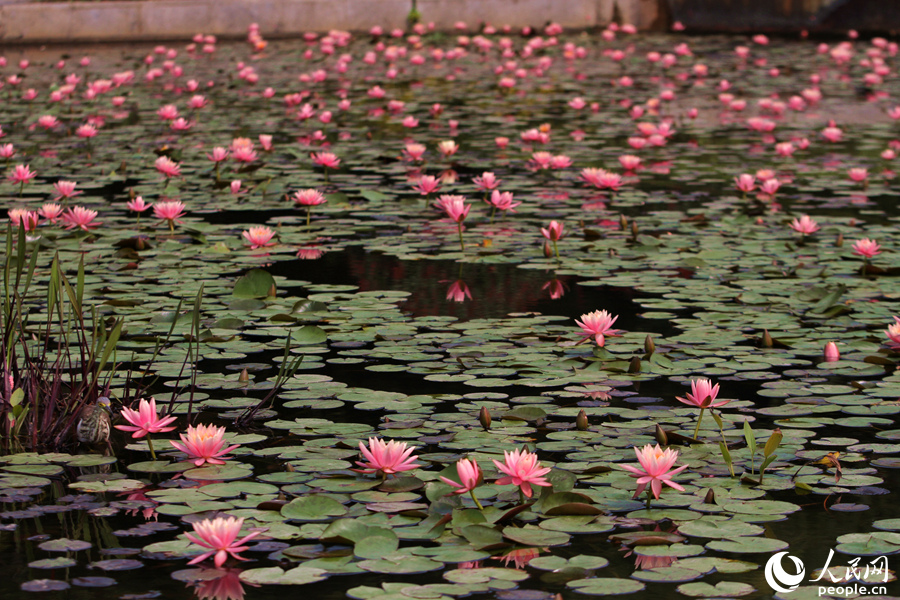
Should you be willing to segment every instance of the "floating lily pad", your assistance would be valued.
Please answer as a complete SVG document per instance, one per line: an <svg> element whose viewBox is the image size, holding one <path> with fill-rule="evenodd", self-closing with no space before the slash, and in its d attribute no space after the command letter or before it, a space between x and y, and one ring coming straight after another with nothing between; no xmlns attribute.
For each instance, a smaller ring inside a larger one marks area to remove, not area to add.
<svg viewBox="0 0 900 600"><path fill-rule="evenodd" d="M602 596L611 595L623 595L635 593L645 589L645 584L635 580L612 578L591 578L569 581L566 585L574 591L581 594Z"/></svg>
<svg viewBox="0 0 900 600"><path fill-rule="evenodd" d="M754 587L748 584L739 582L724 582L719 582L714 585L703 582L689 583L678 586L677 591L682 594L693 597L738 597L747 595L756 591Z"/></svg>
<svg viewBox="0 0 900 600"><path fill-rule="evenodd" d="M347 513L347 508L343 506L340 502L328 496L318 495L301 496L293 500L281 509L281 514L287 519L303 521L321 521L326 520L331 517L341 516Z"/></svg>
<svg viewBox="0 0 900 600"><path fill-rule="evenodd" d="M304 585L322 580L326 578L327 572L321 569L299 566L286 571L278 567L274 567L247 569L240 573L240 579L248 583L259 585L265 584L284 585Z"/></svg>
<svg viewBox="0 0 900 600"><path fill-rule="evenodd" d="M76 552L89 549L94 546L90 542L79 540L74 540L63 538L59 539L43 542L37 546L41 549L50 552Z"/></svg>
<svg viewBox="0 0 900 600"><path fill-rule="evenodd" d="M38 579L36 580L32 580L22 583L20 587L23 591L34 592L59 591L69 589L70 585L66 581L47 579Z"/></svg>

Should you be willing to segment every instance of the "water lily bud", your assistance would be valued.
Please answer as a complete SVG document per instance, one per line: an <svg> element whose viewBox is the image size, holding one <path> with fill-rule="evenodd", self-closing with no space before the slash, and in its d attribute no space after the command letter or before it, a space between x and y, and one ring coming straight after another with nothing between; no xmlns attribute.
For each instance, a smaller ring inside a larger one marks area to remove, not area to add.
<svg viewBox="0 0 900 600"><path fill-rule="evenodd" d="M660 446L664 446L668 445L668 439L667 435L665 431L658 423L655 427L655 438L657 442Z"/></svg>
<svg viewBox="0 0 900 600"><path fill-rule="evenodd" d="M843 233L839 233L835 241L835 247L839 248L843 246L844 236L843 238Z"/></svg>
<svg viewBox="0 0 900 600"><path fill-rule="evenodd" d="M273 282L268 292L268 297L273 297L277 295L277 291L276 286Z"/></svg>
<svg viewBox="0 0 900 600"><path fill-rule="evenodd" d="M646 356L651 356L655 351L655 344L652 339L652 338L649 334L645 337L644 346Z"/></svg>
<svg viewBox="0 0 900 600"><path fill-rule="evenodd" d="M823 356L825 362L834 362L840 360L840 353L835 342L829 341L825 346Z"/></svg>
<svg viewBox="0 0 900 600"><path fill-rule="evenodd" d="M705 504L715 504L715 495L714 491L711 487L707 492L703 502Z"/></svg>
<svg viewBox="0 0 900 600"><path fill-rule="evenodd" d="M485 431L490 430L491 424L491 416L489 410L483 406L480 410L478 419Z"/></svg>
<svg viewBox="0 0 900 600"><path fill-rule="evenodd" d="M626 231L628 224L628 220L627 218L624 214L620 216L620 226L622 231Z"/></svg>
<svg viewBox="0 0 900 600"><path fill-rule="evenodd" d="M641 358L636 356L631 359L628 370L629 373L639 373L641 370Z"/></svg>
<svg viewBox="0 0 900 600"><path fill-rule="evenodd" d="M589 427L589 423L588 418L584 409L581 409L576 418L576 428L581 431L587 430Z"/></svg>
<svg viewBox="0 0 900 600"><path fill-rule="evenodd" d="M553 256L553 252L551 244L548 242L544 242L543 249L543 251L545 258L552 258Z"/></svg>
<svg viewBox="0 0 900 600"><path fill-rule="evenodd" d="M288 463L285 466L285 471L290 472L295 472L296 470L293 466L292 464Z"/></svg>
<svg viewBox="0 0 900 600"><path fill-rule="evenodd" d="M130 200L134 200L136 196L133 188L129 188L129 198Z"/></svg>
<svg viewBox="0 0 900 600"><path fill-rule="evenodd" d="M631 223L631 228L632 236L635 237L638 235L638 227L635 221Z"/></svg>
<svg viewBox="0 0 900 600"><path fill-rule="evenodd" d="M245 367L239 375L239 377L238 381L241 383L248 383L249 381L249 375L248 371Z"/></svg>
<svg viewBox="0 0 900 600"><path fill-rule="evenodd" d="M769 330L765 330L762 339L762 347L768 348L772 348L774 344L771 336L768 331Z"/></svg>

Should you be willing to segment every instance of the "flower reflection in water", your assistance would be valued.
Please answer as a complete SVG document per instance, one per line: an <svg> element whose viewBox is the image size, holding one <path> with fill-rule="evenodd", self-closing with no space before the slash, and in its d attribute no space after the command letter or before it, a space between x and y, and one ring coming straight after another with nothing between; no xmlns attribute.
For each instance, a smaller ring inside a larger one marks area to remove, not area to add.
<svg viewBox="0 0 900 600"><path fill-rule="evenodd" d="M297 258L305 260L315 260L321 258L325 252L319 248L314 246L307 246L303 247L300 247L297 253Z"/></svg>
<svg viewBox="0 0 900 600"><path fill-rule="evenodd" d="M447 300L457 302L464 302L467 300L472 300L472 295L467 285L461 280L457 280L452 283L448 289L446 297Z"/></svg>
<svg viewBox="0 0 900 600"><path fill-rule="evenodd" d="M196 597L200 600L243 600L245 594L243 583L239 578L241 569L206 568L192 570L188 587L193 587Z"/></svg>
<svg viewBox="0 0 900 600"><path fill-rule="evenodd" d="M550 298L555 300L561 298L565 295L567 288L563 282L555 278L548 281L542 286L542 290L548 291Z"/></svg>
<svg viewBox="0 0 900 600"><path fill-rule="evenodd" d="M532 547L520 548L512 550L502 555L492 557L493 560L501 560L506 568L513 562L516 569L524 569L531 560L539 556L541 549Z"/></svg>
<svg viewBox="0 0 900 600"><path fill-rule="evenodd" d="M677 558L673 556L653 556L635 555L635 570L645 570L670 566Z"/></svg>
<svg viewBox="0 0 900 600"><path fill-rule="evenodd" d="M154 521L158 521L158 515L156 510L157 502L147 497L144 492L150 488L144 488L133 492L125 494L118 494L126 496L125 500L130 503L126 513L131 516L136 516L139 510L147 522L152 518Z"/></svg>

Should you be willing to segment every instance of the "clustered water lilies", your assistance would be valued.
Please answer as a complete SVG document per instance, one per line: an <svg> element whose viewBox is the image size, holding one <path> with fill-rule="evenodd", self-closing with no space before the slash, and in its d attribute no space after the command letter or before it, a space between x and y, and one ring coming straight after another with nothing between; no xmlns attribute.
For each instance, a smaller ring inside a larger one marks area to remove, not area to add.
<svg viewBox="0 0 900 600"><path fill-rule="evenodd" d="M596 236L591 232L590 225L591 217L590 213L581 213L577 204L578 195L594 198L599 197L595 190L585 194L583 189L577 189L571 196L561 200L554 196L548 203L560 203L552 208L552 215L561 215L540 230L545 241L538 237L536 230L539 224L546 224L549 217L543 212L544 206L530 207L525 216L532 219L526 227L531 227L532 242L539 242L544 246L546 255L555 254L558 262L560 258L558 242L563 239L564 233L568 232L572 241L567 246L572 252L573 263L581 256L602 246L601 242L594 245L594 239L602 239L602 235ZM458 168L463 174L471 172L471 165L462 164L464 159L493 152L493 147L484 152L475 152L484 149L475 149L460 158L457 154L459 145L454 141L450 140L441 143L437 151L444 157L444 161L452 168L442 172L439 176L423 174L428 145L403 140L404 147L402 154L405 163L417 163L414 169L410 169L406 176L406 181L410 182L402 192L410 196L421 194L429 201L429 194L438 192L443 186L444 190L456 191L455 185L459 180L459 174L451 169ZM684 491L684 487L675 482L675 478L687 468L687 466L676 466L680 453L672 448L664 448L665 440L660 444L633 447L639 465L621 465L622 469L629 472L636 481L635 498L646 492L648 504L651 498L659 499L664 489L668 487L678 491ZM57 195L52 203L46 203L37 211L26 209L15 209L10 211L10 220L17 224L21 224L27 231L33 231L39 224L39 218L51 223L59 221L68 229L76 232L89 231L99 225L96 221L97 212L88 208L68 205L73 197L78 196L81 192L76 190L76 182L61 180L54 184ZM422 466L419 462L438 460L433 455L418 457L414 455L414 447L404 442L389 440L373 437L368 440L368 445L360 441L359 448L362 458L355 464L360 468L356 470L360 473L379 477L386 481L389 477L401 477L405 474ZM205 519L195 524L193 534L188 534L189 539L204 548L203 554L191 561L192 564L213 558L216 566L221 567L229 557L242 560L239 554L246 549L245 543L259 533L254 533L241 537L240 532L244 519L229 518ZM522 501L526 498L531 498L542 492L536 488L549 488L554 477L548 476L551 472L550 467L542 467L535 453L523 448L517 448L511 452L503 451L503 461L498 459L492 461L499 473L494 477L490 474L491 470L488 466L488 479L501 486L511 486L517 489ZM494 143L499 150L498 155L512 159L497 168L505 169L501 174L507 182L520 182L523 174L516 171L517 166L523 169L538 169L545 171L566 169L572 166L572 159L564 154L556 154L540 150L534 151L532 144L546 144L550 142L550 126L542 126L522 133L521 139L525 146L518 165L515 164L517 154L511 151L508 155L502 151L511 143L508 137L496 137ZM229 147L215 146L207 156L215 164L216 178L218 182L220 163L233 158L235 172L240 172L243 179L234 178L230 185L215 186L216 191L230 187L233 196L241 194L244 199L249 195L247 186L249 181L249 190L266 189L265 177L271 177L269 173L280 173L280 168L268 169L258 172L253 169L259 166L250 164L265 158L254 146L253 142L248 138L236 138ZM196 426L189 426L185 432L179 434L180 441L171 441L172 447L179 453L178 457L196 467L223 464L228 459L228 455L237 449L238 445L230 445L225 441L226 433L224 428L201 424ZM345 128L339 131L330 110L324 110L326 103L333 101L318 92L303 90L303 94L285 93L285 102L290 117L304 120L318 118L321 123L335 123L335 126L329 128L327 137L321 130L304 137L304 143L315 144L321 144L321 148L342 147L340 134L357 135L359 128ZM579 344L586 342L587 349L595 355L587 360L607 355L607 351L599 351L609 343L616 351L629 352L626 343L615 343L611 338L620 336L620 331L613 328L619 317L604 310L597 310L583 315L576 322L580 329L574 339L580 338ZM461 504L469 504L464 495L468 493L477 508L484 509L477 495L478 491L485 492L487 488L478 488L484 484L485 473L473 457L459 459L454 465L447 466L447 470L438 479L451 489L447 495L454 495L449 499ZM676 411L675 422L689 424L690 418L685 418L680 415L689 411L692 417L694 409L699 409L692 440L681 440L691 442L699 442L701 423L707 409L718 419L720 418L715 408L721 408L729 400L718 400L719 384L714 384L707 378L697 378L690 382L691 391L684 396L676 399L690 408ZM633 155L619 155L619 162L626 172L624 180L621 175L603 169L591 167L581 170L580 175L570 174L568 184L576 180L599 190L606 192L604 200L619 190L627 179L635 176L635 171L642 166L640 157ZM478 168L481 175L460 185L473 186L478 190L478 196L483 196L484 201L491 205L490 214L491 224L498 209L505 212L513 212L520 202L515 201L512 191L506 191L500 188L502 181L493 171L482 171L487 166ZM746 193L757 191L766 196L765 201L772 201L770 207L775 211L774 197L782 188L782 184L789 185L794 175L779 169L778 175L781 179L775 178L776 172L767 168L753 174L747 173L735 177L735 185L739 191ZM134 437L146 436L149 442L149 434L169 432L175 429L171 426L175 416L160 417L157 413L155 402L151 399L149 403L141 400L139 409L125 415L131 426L119 426L120 428L134 432ZM185 206L179 201L151 194L154 204L144 202L142 196L136 196L126 205L129 210L137 213L139 220L142 213L152 208L157 218L167 225L170 232L174 232L175 223L181 223L180 218L184 216ZM659 78L664 88L657 98L652 98L644 104L628 106L621 104L623 120L627 119L626 114L636 120L648 116L658 114L665 115L664 103L673 100L677 88L679 96L690 86L671 83L673 87L660 76ZM645 147L649 148L665 145L667 137L673 133L672 125L674 121L664 115L657 124L647 122L637 123L639 135L629 138L627 143L637 151ZM451 221L455 222L458 231L461 250L466 251L463 239L463 222L474 230L474 215L470 215L470 206L463 195L450 194L442 197L440 207ZM549 64L545 67L528 64L528 57L523 50L521 58L518 57L518 49L513 48L510 40L510 46L502 49L505 55L508 49L510 56L503 59L516 57L508 62L515 63L510 67L503 67L509 71L517 70L514 77L505 73L504 80L517 87L521 86L524 94L525 85L533 67L544 70L549 69ZM275 232L268 227L262 226L250 227L241 233L244 245L254 249L266 248L275 245ZM318 189L306 189L287 196L288 204L292 201L297 208L306 206L306 226L310 226L311 208L325 202L325 197ZM169 178L181 177L181 165L168 157L162 156L154 163L150 160L145 160L148 171L152 171L154 167L160 172L166 183L166 191L170 190L178 182L169 182ZM188 131L194 122L179 116L178 109L172 104L159 109L158 114L164 121L166 135L172 135L169 129L176 131ZM341 162L336 155L329 152L318 152L310 154L304 149L300 154L308 170L310 159L314 165L322 167L327 180L330 169L339 168ZM185 157L185 170L195 171L196 158L187 155L192 147L202 156L213 144L206 140L197 140L198 144L187 145L183 148L175 148L171 150L171 157ZM874 240L864 237L853 244L853 255L862 258L865 264L881 253L881 246ZM795 139L790 142L777 143L773 135L772 142L766 141L762 147L768 147L784 159L784 164L796 152L805 148L801 139ZM393 69L395 62L402 73L401 59L405 57L404 53L390 54L400 48L404 50L401 31L396 43L383 44L379 42L378 52L383 52L383 56ZM20 195L26 183L30 184L35 175L27 165L18 165L9 178L7 184L18 185ZM817 223L806 214L794 220L790 227L802 236L810 236L820 229ZM888 326L885 332L888 347L894 351L900 350L900 317L894 317L894 323ZM460 279L451 284L446 297L451 300L461 301L473 298L470 290ZM776 125L775 119L753 117L746 124L754 131L770 134ZM404 102L387 98L387 118L392 119L395 126L402 115ZM812 89L796 102L792 99L788 104L792 110L802 110L802 107L815 105L814 97L816 93L821 94L818 90ZM735 98L733 94L729 94L730 98L725 98L724 92L720 98L730 111L737 112L743 110L749 104L743 98ZM264 91L253 91L247 92L254 102L259 101L259 105L265 106L275 95L275 89L268 88ZM239 78L249 86L257 82L259 76L253 66L241 65ZM841 359L836 342L827 342L823 352L823 360L830 362ZM695 63L693 70L684 68L685 82L688 77L694 76L698 77L698 83L703 82L700 78L707 75L705 65ZM77 134L89 139L99 131L102 137L105 130L93 125L80 125ZM866 169L851 169L848 174L852 181L865 185L869 176ZM841 141L842 131L833 125L822 132L822 137L833 142ZM545 286L554 298L561 296L563 292L563 282L556 279L554 274L554 279ZM330 86L332 74L322 69L320 78L318 71L301 80L316 83L325 82L327 77ZM61 123L54 117L46 115L38 121L39 126L50 129L57 128L62 129ZM663 56L657 53L653 63L659 62L666 69L672 67L677 59L674 54ZM255 51L262 51L266 45L257 31L253 31L250 39ZM785 104L772 97L759 102L760 111L764 113L772 108L771 113L776 113L772 102ZM588 103L583 98L577 97L567 103L572 110L584 110ZM0 157L8 160L16 155L12 144L0 146ZM206 105L206 98L198 95L190 99L189 106L196 111ZM591 427L583 410L575 424L579 431L585 431ZM272 137L260 134L259 141L264 152L272 152ZM526 49L549 60L551 52L538 46L528 45ZM777 234L784 238L790 237L792 231L786 227L789 217L778 221L781 231ZM186 82L182 79L178 84L179 95L185 90L191 93L196 90L197 82L193 82L193 90L190 82ZM307 257L317 256L321 251L313 246L301 248L298 254ZM419 125L419 119L408 115L403 118L402 125L411 129ZM376 85L369 92L370 98L380 98L390 93ZM619 61L631 55L631 50L626 51L618 50L610 54L612 60ZM342 97L335 110L344 111L350 109L350 100ZM431 477L427 484L442 493L446 488L436 481L437 476ZM609 217L617 215L602 215L594 222L605 228L604 223L616 223ZM650 162L656 163L656 159L649 155L644 155L648 165L646 169L659 169L668 168L657 164L650 166ZM582 49L572 44L572 48L566 50L566 61L574 60L570 57L577 56L577 51ZM622 88L626 88L633 83L628 77L622 77L614 83ZM345 160L352 165L354 174L363 170L352 162L354 156L348 152ZM485 430L490 427L490 416L486 411L480 421ZM442 132L449 129L454 136L455 125L451 122L441 122ZM400 155L397 147L388 152L380 153L380 158ZM582 131L571 131L572 138L580 141L586 134ZM684 230L675 230L673 225L673 231L663 233L662 235L672 234L672 239L684 234ZM855 350L857 347L852 340L841 338L841 343ZM437 120L441 108L438 104L431 112L433 118ZM838 224L832 229L848 231L849 225ZM574 228L578 233L583 229L585 244L580 240L581 236L570 233ZM523 186L516 189L518 195L521 191L533 189L538 186ZM282 190L286 188L278 181L272 188ZM611 254L621 247L611 245L607 248ZM540 194L548 193L539 197L551 198L549 192L554 190L543 190ZM279 229L286 241L289 237L280 224ZM368 208L375 208L380 200L372 200ZM229 236L240 239L235 230L229 230ZM618 472L619 481L627 480L627 475ZM882 154L885 160L893 160L893 154ZM640 245L636 233L631 246ZM725 180L724 185L731 187L730 174ZM628 242L623 239L614 241L621 244L623 248ZM479 46L482 42L477 39L471 41L474 46ZM693 114L689 111L687 115L692 119L698 113L694 109ZM350 187L347 191L349 196L358 191ZM310 100L301 108L293 108L304 102L304 99ZM796 208L808 205L803 202L792 205ZM124 95L119 103L113 102L114 106L120 106L125 100ZM357 197L352 197L352 203L362 204ZM874 228L879 233L870 233L867 235L888 235ZM293 95L299 97L296 104L291 104ZM585 210L594 210L598 202L589 208L585 205ZM373 62L378 60L376 52L372 52ZM339 193L329 197L335 200L341 197ZM486 229L489 235L493 235L496 230ZM350 82L349 76L338 85ZM92 183L87 189L96 189L97 186ZM531 344L531 340L523 340L521 344ZM460 46L468 45L470 41L468 37L464 45L461 41ZM413 43L410 35L410 50L417 42ZM749 54L749 49L743 53L745 60ZM705 87L710 90L712 86L697 85L698 88ZM666 218L665 223L674 223L674 220ZM170 152L170 149L160 149L159 152ZM152 445L150 445L151 455L155 458ZM571 352L570 347L559 354ZM410 60L410 65L422 64ZM341 74L339 61L336 71ZM723 92L729 87L720 85ZM24 152L31 152L30 144ZM708 233L713 233L713 228L707 228ZM406 227L407 232L416 225ZM546 339L542 337L538 343L543 343ZM682 458L694 455L685 453ZM149 68L148 76L155 70ZM239 258L248 253L238 253ZM435 63L441 60L435 55ZM327 223L327 219L320 219L322 223ZM372 190L363 190L363 195ZM206 40L202 40L197 44L204 44ZM681 52L676 52L680 56L686 56ZM47 135L39 131L36 135ZM311 183L300 183L300 185L311 185ZM684 50L689 55L689 51L685 46ZM350 90L340 90L341 94ZM293 180L289 185L297 185ZM666 238L658 238L664 243ZM755 451L749 450L751 457ZM79 118L83 111L78 110ZM894 153L892 149L884 152ZM573 340L568 346L575 345ZM592 107L594 113L599 110ZM422 122L426 118L422 113ZM822 345L819 340L816 347ZM520 69L524 74L517 74ZM412 192L409 185L414 185ZM888 237L886 244L891 244ZM335 47L329 49L334 53ZM631 208L638 203L627 206ZM266 194L263 190L263 201ZM577 184L570 188L578 188ZM730 197L727 202L734 201ZM455 466L455 474L451 471ZM377 110L384 111L380 106ZM614 157L617 152L609 155ZM485 38L487 43L493 43ZM602 210L607 210L605 204ZM735 230L727 229L729 233ZM646 354L652 354L651 349ZM381 113L374 112L373 116ZM385 87L397 89L387 85ZM205 205L202 209L209 209ZM722 352L719 348L715 352ZM392 172L391 177L397 174ZM563 184L557 187L564 188ZM449 197L453 200L444 200ZM513 492L504 492L505 495ZM861 294L853 297L859 298ZM365 97L361 102L366 102ZM373 194L373 199L378 196ZM575 238L580 238L576 243ZM267 126L271 126L271 120ZM418 131L424 131L423 127ZM384 486L385 490L390 486ZM423 55L422 60L426 60Z"/></svg>
<svg viewBox="0 0 900 600"><path fill-rule="evenodd" d="M386 442L382 439L373 437L368 439L368 445L359 442L360 452L365 460L356 462L362 469L354 469L357 473L380 474L382 478L418 468L420 464L416 462L417 457L412 454L415 449L406 443L393 440ZM497 485L514 485L518 487L523 500L533 496L532 485L546 487L551 485L544 476L552 470L548 467L541 467L536 454L522 447L511 452L504 451L504 462L493 460L494 464L505 475L496 481ZM474 489L483 483L483 472L475 460L464 458L458 461L456 466L459 482L441 475L440 480L457 489L451 494L461 494L469 492L478 508L483 508L474 494Z"/></svg>
<svg viewBox="0 0 900 600"><path fill-rule="evenodd" d="M239 447L239 445L226 447L224 427L200 425L188 427L186 434L180 434L181 442L170 441L169 443L176 449L186 454L188 459L198 467L205 463L214 464L224 464L221 457ZM131 425L115 425L117 429L132 433L133 438L138 439L146 436L151 457L156 461L156 455L149 434L169 432L176 428L170 425L177 419L174 415L159 416L155 399L140 399L138 411L127 407L122 409L122 415Z"/></svg>

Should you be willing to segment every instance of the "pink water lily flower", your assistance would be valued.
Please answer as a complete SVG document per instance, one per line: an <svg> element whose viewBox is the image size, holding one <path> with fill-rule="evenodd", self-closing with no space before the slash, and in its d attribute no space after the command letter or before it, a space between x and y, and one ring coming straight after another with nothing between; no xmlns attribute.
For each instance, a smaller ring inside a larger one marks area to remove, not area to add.
<svg viewBox="0 0 900 600"><path fill-rule="evenodd" d="M623 168L627 171L634 171L640 167L642 162L641 158L637 156L628 154L619 155L618 159Z"/></svg>
<svg viewBox="0 0 900 600"><path fill-rule="evenodd" d="M449 157L455 154L458 150L459 146L455 141L451 140L446 140L438 143L438 149L440 153L446 157Z"/></svg>
<svg viewBox="0 0 900 600"><path fill-rule="evenodd" d="M853 243L852 250L853 254L860 256L866 259L870 259L881 253L881 247L876 241L868 238L864 238Z"/></svg>
<svg viewBox="0 0 900 600"><path fill-rule="evenodd" d="M426 196L433 192L438 190L441 186L440 182L435 176L428 175L421 176L413 187L421 194Z"/></svg>
<svg viewBox="0 0 900 600"><path fill-rule="evenodd" d="M894 323L889 326L885 333L890 341L888 345L894 349L900 349L900 317L894 315Z"/></svg>
<svg viewBox="0 0 900 600"><path fill-rule="evenodd" d="M807 215L802 215L799 219L795 218L790 225L792 229L804 235L808 235L814 233L819 230L819 227L815 220L814 220Z"/></svg>
<svg viewBox="0 0 900 600"><path fill-rule="evenodd" d="M341 161L334 153L324 151L311 154L312 159L314 164L327 168L337 168Z"/></svg>
<svg viewBox="0 0 900 600"><path fill-rule="evenodd" d="M567 168L573 164L571 158L566 155L561 154L552 156L549 163L549 168L557 170Z"/></svg>
<svg viewBox="0 0 900 600"><path fill-rule="evenodd" d="M239 444L226 447L225 434L225 428L212 425L201 425L195 426L188 426L187 432L180 434L181 442L169 441L172 446L187 455L188 460L198 467L206 463L219 465L224 464L223 456L239 447Z"/></svg>
<svg viewBox="0 0 900 600"><path fill-rule="evenodd" d="M781 182L775 178L771 178L764 181L760 186L760 192L765 195L770 196L774 196L781 187Z"/></svg>
<svg viewBox="0 0 900 600"><path fill-rule="evenodd" d="M97 128L90 124L85 124L78 127L75 132L76 136L84 138L91 138L97 136Z"/></svg>
<svg viewBox="0 0 900 600"><path fill-rule="evenodd" d="M126 205L129 210L136 212L141 213L147 210L153 206L145 202L142 196L136 196L134 199L127 202Z"/></svg>
<svg viewBox="0 0 900 600"><path fill-rule="evenodd" d="M478 190L487 192L497 189L501 181L501 180L497 178L493 172L486 171L480 176L476 176L473 181Z"/></svg>
<svg viewBox="0 0 900 600"><path fill-rule="evenodd" d="M175 416L158 417L155 399L151 398L148 402L147 398L141 400L137 411L127 407L122 409L122 416L132 425L116 425L115 428L120 430L132 432L132 437L137 439L152 433L167 432L176 429L168 425L176 420Z"/></svg>
<svg viewBox="0 0 900 600"><path fill-rule="evenodd" d="M231 157L234 161L242 163L248 163L256 161L258 159L258 155L251 142L250 144L244 144L232 145L231 153Z"/></svg>
<svg viewBox="0 0 900 600"><path fill-rule="evenodd" d="M866 168L855 167L848 170L848 177L853 181L858 183L865 182L868 176L868 169Z"/></svg>
<svg viewBox="0 0 900 600"><path fill-rule="evenodd" d="M441 196L434 205L444 211L454 222L461 223L467 216L472 206L465 203L465 197L458 195L445 195Z"/></svg>
<svg viewBox="0 0 900 600"><path fill-rule="evenodd" d="M54 183L53 186L58 195L53 200L54 202L65 201L75 196L83 194L81 191L76 191L77 182L60 180Z"/></svg>
<svg viewBox="0 0 900 600"><path fill-rule="evenodd" d="M184 534L193 543L209 550L193 559L187 564L195 564L215 555L214 561L216 568L220 568L225 562L229 555L238 560L248 560L239 556L239 553L247 549L243 544L261 534L263 531L255 531L239 540L237 538L240 532L244 519L229 516L203 520L193 523L194 532Z"/></svg>
<svg viewBox="0 0 900 600"><path fill-rule="evenodd" d="M363 468L354 470L361 473L380 473L384 476L416 469L422 465L415 462L417 458L413 453L416 447L410 447L404 442L399 442L392 440L386 443L383 439L374 437L368 439L368 448L360 440L359 445L360 451L366 462L357 461L356 464Z"/></svg>
<svg viewBox="0 0 900 600"><path fill-rule="evenodd" d="M473 491L482 482L483 474L476 461L463 458L458 461L456 465L458 474L460 481L459 483L443 476L440 477L441 481L456 488L452 493L455 494L462 494Z"/></svg>
<svg viewBox="0 0 900 600"><path fill-rule="evenodd" d="M749 193L755 189L755 177L751 174L745 173L735 177L735 184L738 190L745 193Z"/></svg>
<svg viewBox="0 0 900 600"><path fill-rule="evenodd" d="M822 136L828 141L834 143L841 141L843 133L841 129L837 127L832 124L825 128L821 132Z"/></svg>
<svg viewBox="0 0 900 600"><path fill-rule="evenodd" d="M59 219L63 212L63 208L59 204L53 203L44 203L37 213L51 223L55 223Z"/></svg>
<svg viewBox="0 0 900 600"><path fill-rule="evenodd" d="M219 163L227 159L229 155L229 150L223 147L217 146L212 149L212 152L207 154L207 158L211 161L215 163Z"/></svg>
<svg viewBox="0 0 900 600"><path fill-rule="evenodd" d="M100 225L92 221L98 216L98 212L81 206L76 206L69 209L62 215L62 219L66 224L66 229L71 229L78 228L87 231Z"/></svg>
<svg viewBox="0 0 900 600"><path fill-rule="evenodd" d="M547 239L555 242L561 239L563 235L564 229L563 223L553 220L552 220L546 228L541 228L542 235Z"/></svg>
<svg viewBox="0 0 900 600"><path fill-rule="evenodd" d="M495 481L499 485L507 485L512 484L518 486L523 494L529 498L533 496L532 485L546 487L553 485L543 477L552 470L548 467L541 467L536 455L524 448L510 452L504 451L504 463L493 460L494 465L506 476Z"/></svg>
<svg viewBox="0 0 900 600"><path fill-rule="evenodd" d="M31 232L37 227L39 220L39 213L25 209L17 208L8 210L8 216L10 221L16 230L21 224L26 232Z"/></svg>
<svg viewBox="0 0 900 600"><path fill-rule="evenodd" d="M682 486L671 481L672 477L688 467L684 465L673 470L672 468L678 457L678 451L673 449L662 450L658 444L655 446L648 444L642 449L634 448L640 467L629 465L619 465L624 469L630 472L632 477L636 477L638 485L634 495L635 498L639 496L649 483L654 498L659 499L663 484L679 491L685 491Z"/></svg>
<svg viewBox="0 0 900 600"><path fill-rule="evenodd" d="M44 129L51 129L56 126L60 123L58 119L54 116L50 115L43 115L37 119L37 124Z"/></svg>
<svg viewBox="0 0 900 600"><path fill-rule="evenodd" d="M618 316L614 316L605 310L598 310L581 316L581 321L576 320L576 324L580 326L585 337L581 340L582 342L593 337L599 347L604 347L606 336L613 337L619 337L618 330L612 329L612 326L618 318Z"/></svg>
<svg viewBox="0 0 900 600"><path fill-rule="evenodd" d="M179 200L174 200L170 201L158 202L153 204L154 216L159 219L167 221L171 232L174 228L174 223L182 223L180 217L184 216L185 205Z"/></svg>
<svg viewBox="0 0 900 600"><path fill-rule="evenodd" d="M829 341L825 345L823 353L823 360L826 362L835 362L840 360L840 353L836 343L833 341Z"/></svg>
<svg viewBox="0 0 900 600"><path fill-rule="evenodd" d="M179 112L176 106L171 104L169 104L161 107L157 110L157 114L161 120L165 120L170 121L178 118Z"/></svg>
<svg viewBox="0 0 900 600"><path fill-rule="evenodd" d="M408 143L403 151L403 153L407 159L414 162L421 161L423 156L426 151L426 146L418 143Z"/></svg>
<svg viewBox="0 0 900 600"><path fill-rule="evenodd" d="M275 234L273 230L265 226L256 226L242 232L242 235L249 244L251 249L256 249L262 247L266 247L275 245L275 242L271 241Z"/></svg>
<svg viewBox="0 0 900 600"><path fill-rule="evenodd" d="M605 169L599 168L589 167L582 169L580 175L581 179L587 183L591 184L598 188L602 186L600 182L607 172Z"/></svg>
<svg viewBox="0 0 900 600"><path fill-rule="evenodd" d="M180 176L180 165L174 161L165 156L159 156L155 162L155 168L167 178L176 177Z"/></svg>
<svg viewBox="0 0 900 600"><path fill-rule="evenodd" d="M323 194L317 190L312 188L296 191L292 197L295 204L305 206L314 206L322 204L327 201Z"/></svg>
<svg viewBox="0 0 900 600"><path fill-rule="evenodd" d="M8 179L11 183L23 185L29 182L36 177L36 173L30 169L30 165L16 164L8 177Z"/></svg>
<svg viewBox="0 0 900 600"><path fill-rule="evenodd" d="M515 202L513 192L501 192L498 190L494 190L488 202L496 209L504 211L517 212L513 209L521 204L521 202Z"/></svg>
<svg viewBox="0 0 900 600"><path fill-rule="evenodd" d="M710 380L705 378L691 380L691 392L687 394L685 398L679 397L675 398L685 404L703 408L708 407L716 408L726 404L731 400L723 400L716 403L716 398L719 392L719 384L712 385Z"/></svg>

